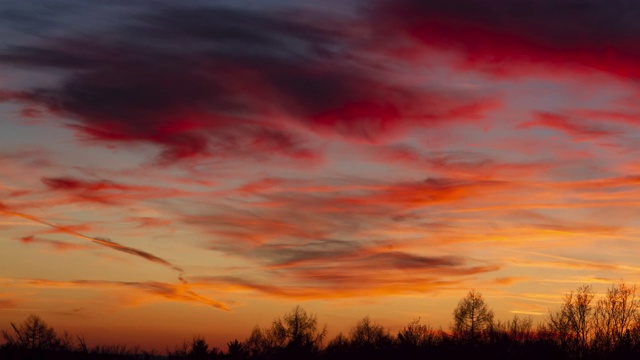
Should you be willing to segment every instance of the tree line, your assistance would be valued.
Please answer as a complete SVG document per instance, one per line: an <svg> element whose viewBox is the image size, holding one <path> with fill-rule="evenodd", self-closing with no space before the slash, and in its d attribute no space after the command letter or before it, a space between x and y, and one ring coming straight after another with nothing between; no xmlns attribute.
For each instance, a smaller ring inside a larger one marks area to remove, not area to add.
<svg viewBox="0 0 640 360"><path fill-rule="evenodd" d="M436 329L415 319L394 334L367 316L357 322L347 334L341 333L327 340L327 327L318 323L317 316L309 313L299 306L277 318L267 327L256 326L244 341L235 340L228 342L226 351L210 346L200 335L165 353L146 351L119 345L88 347L83 337L73 337L66 333L60 335L39 316L31 315L22 324L11 323L11 330L1 332L4 342L0 347L0 359L143 359L166 358L170 360L205 360L226 359L249 360L278 360L301 359L323 360L362 359L372 360L395 359L442 359L461 358L484 359L627 359L640 357L640 302L636 294L636 287L623 284L612 285L598 301L594 300L596 295L591 286L585 285L564 295L561 306L550 310L545 319L534 328L533 318L516 316L507 321L495 321L493 312L479 292L472 290L460 300L453 312L453 323L450 330Z"/></svg>

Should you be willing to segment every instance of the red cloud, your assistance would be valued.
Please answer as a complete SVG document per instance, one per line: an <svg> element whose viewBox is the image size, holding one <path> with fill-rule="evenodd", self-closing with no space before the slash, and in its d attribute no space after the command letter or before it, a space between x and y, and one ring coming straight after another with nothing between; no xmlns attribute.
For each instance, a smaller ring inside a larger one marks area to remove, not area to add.
<svg viewBox="0 0 640 360"><path fill-rule="evenodd" d="M68 177L45 177L41 180L50 190L61 191L71 194L76 200L108 204L116 204L125 200L140 199L144 200L162 198L173 197L186 194L186 192L174 189L148 186L141 186L118 183L106 180L95 180L91 181Z"/></svg>
<svg viewBox="0 0 640 360"><path fill-rule="evenodd" d="M398 82L392 73L381 71L353 58L360 41L345 31L328 30L308 19L303 23L287 18L241 10L208 8L160 10L137 18L138 26L117 28L100 37L66 38L30 46L10 47L0 50L0 63L33 68L63 69L67 71L59 85L4 93L3 98L22 102L26 107L41 106L71 121L69 125L85 140L127 144L150 143L161 147L166 160L197 156L226 156L230 154L250 156L267 152L297 159L318 159L320 155L309 138L310 133L370 141L384 141L406 131L407 127L457 119L476 119L498 104L494 99L476 97L450 90L434 89L429 84L411 85ZM167 42L185 44L180 47L168 46ZM337 21L345 30L349 23Z"/></svg>
<svg viewBox="0 0 640 360"><path fill-rule="evenodd" d="M594 69L623 77L640 78L640 3L621 0L602 1L598 0L573 0L565 1L543 0L496 0L492 1L474 0L400 0L396 1L381 1L374 12L373 19L382 26L380 31L413 38L431 47L459 52L467 66L479 66L492 71L505 73L513 70L513 65L524 65L538 63L579 70Z"/></svg>

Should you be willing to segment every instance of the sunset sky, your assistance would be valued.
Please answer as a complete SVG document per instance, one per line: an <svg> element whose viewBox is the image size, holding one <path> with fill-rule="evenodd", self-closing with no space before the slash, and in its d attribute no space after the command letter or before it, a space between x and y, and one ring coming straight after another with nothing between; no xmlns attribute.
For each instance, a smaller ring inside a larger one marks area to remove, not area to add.
<svg viewBox="0 0 640 360"><path fill-rule="evenodd" d="M37 313L58 331L84 335L89 344L135 344L163 351L199 333L219 348L234 338L244 340L256 324L265 326L298 304L328 326L330 338L367 315L395 332L414 318L448 331L455 305L472 288L481 292L500 320L529 313L537 323L569 291L588 283L601 293L612 283L640 281L640 1L567 0L171 1L14 1L0 3L0 330Z"/></svg>

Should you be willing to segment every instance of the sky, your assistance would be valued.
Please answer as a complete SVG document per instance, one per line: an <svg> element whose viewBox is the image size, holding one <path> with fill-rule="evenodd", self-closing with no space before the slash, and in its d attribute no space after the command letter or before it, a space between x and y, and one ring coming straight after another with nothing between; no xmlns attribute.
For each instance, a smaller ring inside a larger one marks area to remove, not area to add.
<svg viewBox="0 0 640 360"><path fill-rule="evenodd" d="M197 334L224 350L226 341L246 338L255 325L269 326L272 320L299 305L328 325L329 337L348 330L366 315L395 332L415 318L448 331L455 305L471 288L481 292L500 320L524 313L539 323L567 292L589 283L600 293L616 282L639 282L640 191L640 2L621 0L538 0L202 1L82 1L30 2L6 0L0 8L0 330L36 313L57 330L83 335L90 344L125 344L165 350Z"/></svg>

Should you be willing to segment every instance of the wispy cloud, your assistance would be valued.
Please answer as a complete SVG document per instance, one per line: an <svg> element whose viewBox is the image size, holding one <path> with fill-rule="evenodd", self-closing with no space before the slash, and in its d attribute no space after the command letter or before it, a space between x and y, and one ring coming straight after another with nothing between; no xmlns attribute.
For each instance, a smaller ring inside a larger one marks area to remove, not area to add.
<svg viewBox="0 0 640 360"><path fill-rule="evenodd" d="M120 203L125 203L137 200L147 200L178 197L182 195L188 195L188 192L182 191L175 189L150 186L128 185L106 180L86 180L73 177L44 177L41 182L50 190L67 193L75 202L94 202L114 205Z"/></svg>
<svg viewBox="0 0 640 360"><path fill-rule="evenodd" d="M600 125L587 123L584 119L572 119L566 116L558 114L542 112L535 114L536 120L522 124L521 128L527 128L536 126L545 127L561 131L580 140L590 140L619 135L619 131L610 130Z"/></svg>
<svg viewBox="0 0 640 360"><path fill-rule="evenodd" d="M0 298L0 310L8 310L17 308L19 305L20 304L16 301L12 299L6 299Z"/></svg>
<svg viewBox="0 0 640 360"><path fill-rule="evenodd" d="M19 239L21 243L26 244L40 244L50 246L58 251L81 250L91 248L85 245L77 244L56 240L47 239L38 237L30 236L26 236Z"/></svg>
<svg viewBox="0 0 640 360"><path fill-rule="evenodd" d="M83 280L61 281L38 279L23 279L18 281L11 281L10 284L15 287L52 288L113 288L134 289L139 290L145 293L161 297L166 299L207 305L221 310L230 311L227 305L222 302L200 295L194 292L191 285L184 283L177 284L158 282L127 282L96 280Z"/></svg>
<svg viewBox="0 0 640 360"><path fill-rule="evenodd" d="M18 212L12 211L4 205L0 203L0 214L8 216L21 218L35 222L57 230L57 231L82 239L87 240L93 243L118 251L130 254L144 259L170 268L182 274L183 270L180 268L163 259L144 251L123 245L110 240L97 237L93 237L85 235L67 227L55 224L35 216L30 215Z"/></svg>

